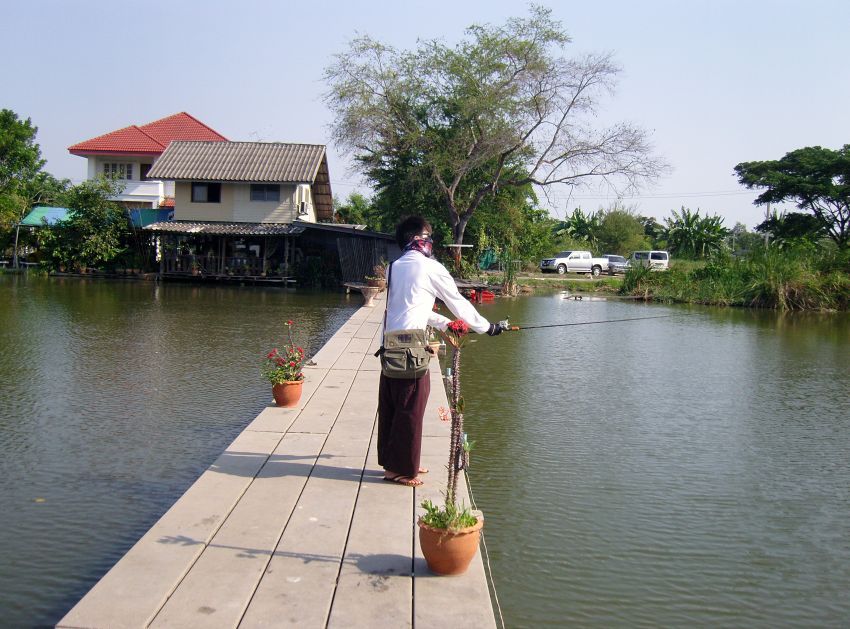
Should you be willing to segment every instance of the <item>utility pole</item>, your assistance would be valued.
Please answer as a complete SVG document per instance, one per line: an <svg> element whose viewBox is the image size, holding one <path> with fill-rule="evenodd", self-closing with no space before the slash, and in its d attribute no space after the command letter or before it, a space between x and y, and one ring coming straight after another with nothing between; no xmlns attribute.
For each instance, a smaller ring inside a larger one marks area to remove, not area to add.
<svg viewBox="0 0 850 629"><path fill-rule="evenodd" d="M765 221L769 220L771 215L770 206L770 202L767 202L766 208ZM765 230L764 241L764 245L766 249L769 243L770 232Z"/></svg>

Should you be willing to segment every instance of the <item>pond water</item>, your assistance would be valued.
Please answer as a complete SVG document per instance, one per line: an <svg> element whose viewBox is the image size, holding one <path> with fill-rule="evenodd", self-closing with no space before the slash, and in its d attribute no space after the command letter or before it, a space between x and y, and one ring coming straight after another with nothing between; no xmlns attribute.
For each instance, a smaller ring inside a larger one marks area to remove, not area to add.
<svg viewBox="0 0 850 629"><path fill-rule="evenodd" d="M642 321L527 330L471 343L464 351L462 370L468 432L475 445L470 476L476 503L486 513L486 541L500 602L507 627L579 626L616 627L698 626L707 627L847 626L850 610L850 318L846 314L781 316L767 312L650 306L620 301L573 301L559 294L497 302L486 315L492 319L508 314L517 325L589 321L670 314L688 315Z"/></svg>
<svg viewBox="0 0 850 629"><path fill-rule="evenodd" d="M651 306L615 300L573 300L552 294L485 303L481 310L491 321L509 315L516 324L570 323L673 314L665 319L523 330L496 338L474 337L464 351L462 371L468 433L475 442L471 478L475 500L486 516L486 541L499 600L507 627L611 626L841 626L850 615L850 467L846 461L850 445L850 319L845 315L780 316L774 313ZM297 320L297 340L314 352L360 304L360 297L273 289L51 279L0 275L0 492L4 512L0 551L0 617L8 627L54 624L168 508L264 406L270 393L258 373L259 357L281 341L283 320Z"/></svg>
<svg viewBox="0 0 850 629"><path fill-rule="evenodd" d="M194 286L168 283L64 280L0 274L0 502L3 506L3 532L0 536L0 625L6 628L55 624L184 492L270 400L270 387L259 375L260 359L273 347L283 343L283 321L296 320L294 338L309 352L316 351L363 302L359 295L316 293L275 288Z"/></svg>

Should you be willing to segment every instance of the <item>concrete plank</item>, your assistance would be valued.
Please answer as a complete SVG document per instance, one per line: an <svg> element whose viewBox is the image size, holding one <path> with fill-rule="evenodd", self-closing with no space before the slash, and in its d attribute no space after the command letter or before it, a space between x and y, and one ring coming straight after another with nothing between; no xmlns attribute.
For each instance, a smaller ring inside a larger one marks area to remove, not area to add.
<svg viewBox="0 0 850 629"><path fill-rule="evenodd" d="M358 372L346 399L323 449L323 453L339 456L359 456L364 459L368 451L369 444L376 421L378 376L377 372Z"/></svg>
<svg viewBox="0 0 850 629"><path fill-rule="evenodd" d="M324 378L319 389L312 397L290 428L289 432L313 432L327 434L331 429L347 396L349 390L355 378L356 372L351 370L331 370Z"/></svg>
<svg viewBox="0 0 850 629"><path fill-rule="evenodd" d="M371 339L363 338L352 338L347 346L333 365L332 369L345 369L356 370L362 361L370 346Z"/></svg>
<svg viewBox="0 0 850 629"><path fill-rule="evenodd" d="M372 340L378 333L382 324L382 320L377 321L365 321L354 335L355 338L360 338Z"/></svg>
<svg viewBox="0 0 850 629"><path fill-rule="evenodd" d="M282 435L268 432L242 432L216 461L163 516L56 626L63 627L145 627L156 614L233 508L257 472L280 441Z"/></svg>
<svg viewBox="0 0 850 629"><path fill-rule="evenodd" d="M329 464L319 463L304 490L241 623L239 627L324 627L328 616L356 499L365 457L335 457Z"/></svg>
<svg viewBox="0 0 850 629"><path fill-rule="evenodd" d="M152 623L151 627L234 627L241 618L266 567L288 519L311 472L324 440L323 435L307 434L291 434L285 436L212 540Z"/></svg>
<svg viewBox="0 0 850 629"><path fill-rule="evenodd" d="M377 465L375 454L371 451L358 498L342 568L328 623L329 628L367 628L387 626L389 618L392 627L410 627L412 618L412 577L413 529L412 520L414 491L410 488L381 481L382 471Z"/></svg>
<svg viewBox="0 0 850 629"><path fill-rule="evenodd" d="M310 362L321 368L330 368L344 351L351 339L351 334L344 336L334 335L319 351L310 358Z"/></svg>
<svg viewBox="0 0 850 629"><path fill-rule="evenodd" d="M285 432L290 426L318 389L329 369L312 368L305 368L305 380L302 386L302 396L297 406L289 408L277 407L273 401L246 427L247 430L260 431Z"/></svg>

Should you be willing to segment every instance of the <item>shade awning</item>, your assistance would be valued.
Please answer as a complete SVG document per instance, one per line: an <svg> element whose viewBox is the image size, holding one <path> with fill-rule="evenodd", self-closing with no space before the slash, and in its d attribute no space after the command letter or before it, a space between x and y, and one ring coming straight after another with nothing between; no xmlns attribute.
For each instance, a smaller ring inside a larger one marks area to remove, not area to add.
<svg viewBox="0 0 850 629"><path fill-rule="evenodd" d="M173 208L143 208L139 209L132 209L128 210L130 219L134 227L145 227L152 224L164 221L168 221L173 216L174 212Z"/></svg>
<svg viewBox="0 0 850 629"><path fill-rule="evenodd" d="M37 227L41 227L45 225L53 225L60 221L67 219L70 211L68 208L56 207L49 207L43 206L33 208L21 222L21 226Z"/></svg>

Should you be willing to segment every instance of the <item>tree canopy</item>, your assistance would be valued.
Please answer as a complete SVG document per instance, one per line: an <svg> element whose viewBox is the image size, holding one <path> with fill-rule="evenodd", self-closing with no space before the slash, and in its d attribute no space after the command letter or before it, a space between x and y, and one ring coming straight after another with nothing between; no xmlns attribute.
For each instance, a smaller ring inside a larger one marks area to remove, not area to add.
<svg viewBox="0 0 850 629"><path fill-rule="evenodd" d="M734 166L739 182L749 188L764 188L763 192L756 199L755 204L764 204L774 202L795 201L798 208L811 212L820 221L830 238L842 249L846 249L850 243L850 143L837 150L833 150L817 146L798 149L790 152L778 160L742 162Z"/></svg>
<svg viewBox="0 0 850 629"><path fill-rule="evenodd" d="M756 232L769 235L775 245L782 249L795 244L805 244L813 247L821 237L826 236L826 230L821 220L811 214L795 212L785 213L774 210L769 217L755 228Z"/></svg>
<svg viewBox="0 0 850 629"><path fill-rule="evenodd" d="M33 206L38 203L52 203L68 186L70 182L57 180L51 175L41 170L46 162L41 158L40 146L35 141L37 130L29 118L21 120L16 113L4 108L0 112L0 253L11 247L14 242L15 260L17 264L18 236L20 232L19 223ZM24 242L28 240L29 234L24 234Z"/></svg>
<svg viewBox="0 0 850 629"><path fill-rule="evenodd" d="M652 155L646 131L624 123L603 129L594 128L593 119L602 97L613 89L619 69L608 54L590 54L569 60L561 55L570 38L548 9L532 6L529 17L509 19L504 26L474 25L468 28L464 39L453 48L439 41L422 41L414 51L400 51L365 36L354 39L325 71L330 89L325 99L334 113L333 138L342 147L352 151L363 173L379 187L393 185L417 192L404 200L409 213L420 211L416 204L436 198L447 217L455 244L463 243L465 228L484 200L505 188L518 188L532 184L544 187L560 184L573 186L592 181L604 182L625 191L657 176L666 166ZM423 185L434 191L422 192Z"/></svg>
<svg viewBox="0 0 850 629"><path fill-rule="evenodd" d="M64 266L70 268L96 266L111 262L126 251L130 232L128 218L125 212L117 202L108 199L121 192L122 184L112 179L99 178L85 181L68 189L61 197L63 204L70 210L68 218L38 232L39 244L48 267L54 269Z"/></svg>
<svg viewBox="0 0 850 629"><path fill-rule="evenodd" d="M7 191L17 182L30 180L39 172L45 163L41 156L40 147L35 141L37 127L33 126L30 119L20 120L15 112L3 108L0 112L0 191Z"/></svg>

